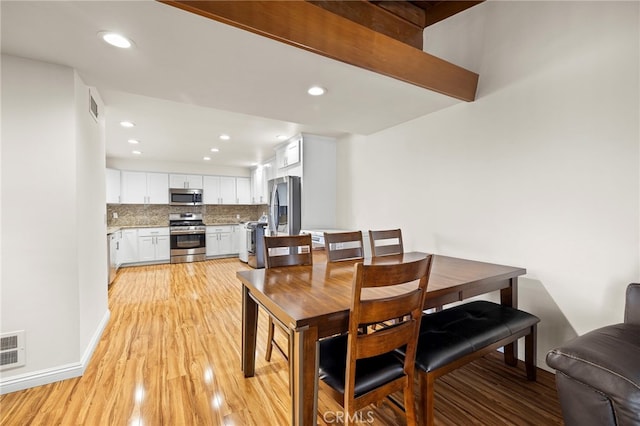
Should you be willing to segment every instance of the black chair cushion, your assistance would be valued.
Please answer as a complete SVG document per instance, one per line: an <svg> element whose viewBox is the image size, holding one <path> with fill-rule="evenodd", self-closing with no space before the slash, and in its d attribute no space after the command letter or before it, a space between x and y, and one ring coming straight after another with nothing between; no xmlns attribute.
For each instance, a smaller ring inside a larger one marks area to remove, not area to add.
<svg viewBox="0 0 640 426"><path fill-rule="evenodd" d="M450 363L463 356L485 347L539 322L539 318L526 312L488 301L474 301L433 313L425 314L422 318L416 358L416 367L426 372L430 372Z"/></svg>
<svg viewBox="0 0 640 426"><path fill-rule="evenodd" d="M358 397L382 385L400 377L404 376L403 362L391 353L356 361L355 397ZM339 392L344 393L345 383L347 348L347 334L320 340L319 378Z"/></svg>

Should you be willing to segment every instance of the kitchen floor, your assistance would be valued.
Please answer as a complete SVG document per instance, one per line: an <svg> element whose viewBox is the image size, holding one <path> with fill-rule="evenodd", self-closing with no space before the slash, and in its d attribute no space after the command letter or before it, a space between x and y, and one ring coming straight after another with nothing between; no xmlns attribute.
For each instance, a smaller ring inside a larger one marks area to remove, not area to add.
<svg viewBox="0 0 640 426"><path fill-rule="evenodd" d="M110 321L83 377L0 396L0 425L141 425L288 425L290 419L287 363L276 350L270 363L264 360L267 321L264 312L260 311L256 372L255 378L245 379L240 369L241 323L241 287L235 276L236 270L249 268L235 258L192 263L133 267L121 269L109 290ZM436 388L436 425L467 424L562 424L553 375L540 370L537 384L525 381L523 365L516 369L504 366L496 354L462 368L438 380ZM387 404L364 410L363 424L400 425L406 422ZM340 406L320 391L318 424L333 424Z"/></svg>

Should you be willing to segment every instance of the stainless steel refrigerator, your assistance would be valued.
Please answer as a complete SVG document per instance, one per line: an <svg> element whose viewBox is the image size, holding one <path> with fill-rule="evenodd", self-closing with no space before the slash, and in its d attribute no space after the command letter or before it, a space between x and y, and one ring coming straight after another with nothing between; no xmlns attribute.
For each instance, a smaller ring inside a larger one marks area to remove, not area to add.
<svg viewBox="0 0 640 426"><path fill-rule="evenodd" d="M269 198L269 227L270 235L299 235L301 228L301 178L297 176L287 176L268 180Z"/></svg>

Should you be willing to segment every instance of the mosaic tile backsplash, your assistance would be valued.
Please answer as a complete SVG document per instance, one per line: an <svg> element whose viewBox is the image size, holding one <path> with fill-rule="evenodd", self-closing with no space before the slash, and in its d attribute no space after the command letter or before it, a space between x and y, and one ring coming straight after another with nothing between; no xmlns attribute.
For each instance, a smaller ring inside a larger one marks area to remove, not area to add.
<svg viewBox="0 0 640 426"><path fill-rule="evenodd" d="M140 204L107 204L107 227L130 226L169 226L169 213L202 213L204 223L208 225L213 224L228 224L258 220L262 214L267 214L268 205L221 205L181 206ZM117 213L117 218L112 217Z"/></svg>

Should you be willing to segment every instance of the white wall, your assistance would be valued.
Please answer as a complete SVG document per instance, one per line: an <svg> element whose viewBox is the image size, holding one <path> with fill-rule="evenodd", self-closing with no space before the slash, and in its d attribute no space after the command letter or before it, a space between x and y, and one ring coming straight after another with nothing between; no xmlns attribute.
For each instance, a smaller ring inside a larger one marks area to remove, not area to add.
<svg viewBox="0 0 640 426"><path fill-rule="evenodd" d="M639 4L635 2L486 2L426 31L425 50L480 73L477 101L461 104L369 136L355 136L338 142L338 182L347 183L339 187L339 227L365 229L402 227L406 248L527 268L528 274L520 280L520 307L539 316L538 362L542 366L546 351L577 335L609 323L622 322L625 284L640 279L639 48Z"/></svg>
<svg viewBox="0 0 640 426"><path fill-rule="evenodd" d="M108 317L106 290L107 284L104 190L104 140L96 123L90 124L91 116L83 114L88 98L88 90L70 68L4 55L2 59L2 115L1 178L2 220L0 303L0 332L26 330L26 366L0 372L1 393L79 375L83 370L82 358L91 355L90 342L96 342Z"/></svg>

